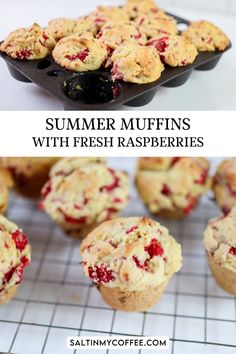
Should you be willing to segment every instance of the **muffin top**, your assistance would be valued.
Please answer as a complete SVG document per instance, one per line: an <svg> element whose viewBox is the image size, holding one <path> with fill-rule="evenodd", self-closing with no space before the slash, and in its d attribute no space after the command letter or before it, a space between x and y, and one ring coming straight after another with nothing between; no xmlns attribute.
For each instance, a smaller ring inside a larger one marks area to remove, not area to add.
<svg viewBox="0 0 236 354"><path fill-rule="evenodd" d="M145 217L131 217L129 218L120 218L105 222L91 232L83 241L81 245L82 263L86 275L92 279L96 284L128 291L140 291L157 286L162 283L168 281L171 276L180 269L182 264L181 247L170 234L168 230L157 222Z"/></svg>
<svg viewBox="0 0 236 354"><path fill-rule="evenodd" d="M94 19L94 23L95 23L98 29L102 27L108 23L108 22L115 23L124 23L128 21L129 17L127 13L123 8L115 6L98 6L94 12L92 12L90 16Z"/></svg>
<svg viewBox="0 0 236 354"><path fill-rule="evenodd" d="M102 27L101 31L97 34L97 38L99 38L99 41L106 44L109 48L114 49L118 48L122 45L137 44L143 44L143 46L146 42L146 36L134 23L128 22L126 23L120 24L108 23L106 26Z"/></svg>
<svg viewBox="0 0 236 354"><path fill-rule="evenodd" d="M98 30L94 17L91 15L86 16L80 17L76 19L76 24L74 29L74 33L80 35L86 32L89 32L93 34L94 36L97 32Z"/></svg>
<svg viewBox="0 0 236 354"><path fill-rule="evenodd" d="M10 33L1 45L0 50L7 53L10 56L15 59L24 60L34 60L43 58L50 54L56 43L53 37L46 33L43 28L36 23L34 23L31 27L27 28L20 28L15 31Z"/></svg>
<svg viewBox="0 0 236 354"><path fill-rule="evenodd" d="M183 37L176 35L163 35L156 38L152 39L147 42L147 46L153 46L157 51L160 56L162 61L166 64L173 67L178 66L185 66L193 63L196 58L198 54L196 47Z"/></svg>
<svg viewBox="0 0 236 354"><path fill-rule="evenodd" d="M209 163L206 159L198 157L197 158L183 157L159 157L155 158L140 158L138 164L138 170L136 174L136 181L138 189L143 199L152 212L158 212L164 210L168 210L173 211L180 208L184 214L189 214L196 204L199 197L209 189L211 180L208 175L209 169Z"/></svg>
<svg viewBox="0 0 236 354"><path fill-rule="evenodd" d="M164 14L164 13L161 9L157 7L155 1L153 0L128 0L124 6L124 9L128 14L130 18L131 19L135 19L141 15L150 14Z"/></svg>
<svg viewBox="0 0 236 354"><path fill-rule="evenodd" d="M207 227L204 233L204 242L205 248L207 252L214 260L217 263L236 272L236 207L234 207L228 215L213 219L209 222Z"/></svg>
<svg viewBox="0 0 236 354"><path fill-rule="evenodd" d="M42 206L49 215L60 224L65 227L78 229L84 225L89 225L109 219L118 212L125 207L128 201L128 178L126 173L108 168L105 164L88 164L74 170L69 175L55 175L48 181L42 190L43 202Z"/></svg>
<svg viewBox="0 0 236 354"><path fill-rule="evenodd" d="M213 179L213 188L217 202L224 212L227 214L233 206L236 206L236 157L228 160L224 160L218 167L215 175Z"/></svg>
<svg viewBox="0 0 236 354"><path fill-rule="evenodd" d="M150 83L159 79L164 68L163 64L161 62L158 53L153 49L154 48L130 44L130 45L123 46L114 51L110 59L113 64L112 70L113 79L118 80L122 80L126 82L130 82L140 84Z"/></svg>
<svg viewBox="0 0 236 354"><path fill-rule="evenodd" d="M72 35L76 26L76 19L68 18L56 18L49 21L48 26L45 31L46 31L46 33L50 35L57 41L65 37Z"/></svg>
<svg viewBox="0 0 236 354"><path fill-rule="evenodd" d="M182 35L190 41L196 46L199 51L217 51L215 50L221 51L225 50L229 46L230 42L229 39L224 32L215 25L207 21L196 21L192 22L186 31L184 31Z"/></svg>
<svg viewBox="0 0 236 354"><path fill-rule="evenodd" d="M172 17L163 13L159 13L159 12L156 14L151 14L143 15L137 18L135 21L136 26L144 33L145 33L148 39L155 37L154 38L158 36L159 35L176 35L178 31L177 26L176 20Z"/></svg>
<svg viewBox="0 0 236 354"><path fill-rule="evenodd" d="M55 61L61 66L74 71L79 72L99 69L107 57L107 50L106 45L94 38L91 33L87 32L87 33L81 35L75 34L64 38L59 41L54 49L52 54Z"/></svg>
<svg viewBox="0 0 236 354"><path fill-rule="evenodd" d="M56 163L53 166L50 171L50 177L52 177L58 175L68 175L74 171L75 170L83 166L90 164L101 164L106 165L106 160L105 158L95 157L67 157L61 159Z"/></svg>
<svg viewBox="0 0 236 354"><path fill-rule="evenodd" d="M0 166L2 166L12 172L13 176L22 176L31 177L37 175L41 171L45 169L47 169L55 163L58 159L59 158L53 157L4 157L0 158Z"/></svg>
<svg viewBox="0 0 236 354"><path fill-rule="evenodd" d="M26 236L21 229L19 229L17 225L9 221L4 217L0 215L0 294L1 296L1 291L9 289L11 287L20 283L23 275L24 269L30 262L31 250Z"/></svg>

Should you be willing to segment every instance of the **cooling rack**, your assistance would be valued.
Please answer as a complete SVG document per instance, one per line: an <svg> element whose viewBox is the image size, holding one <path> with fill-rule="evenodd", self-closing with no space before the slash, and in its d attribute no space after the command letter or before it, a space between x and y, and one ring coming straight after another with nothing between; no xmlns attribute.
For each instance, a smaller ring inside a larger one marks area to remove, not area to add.
<svg viewBox="0 0 236 354"><path fill-rule="evenodd" d="M187 218L181 221L175 221L159 220L170 229L172 233L183 246L184 265L181 271L173 277L162 299L156 306L146 313L124 313L113 310L104 303L97 290L83 274L81 269L79 251L77 242L66 237L42 211L38 210L36 202L13 195L10 202L8 217L22 227L28 235L32 246L32 262L25 272L24 280L15 298L8 304L0 307L0 352L23 354L61 354L74 352L66 349L66 337L76 335L157 335L170 337L170 348L164 353L179 354L187 353L218 354L235 354L236 342L236 299L217 286L209 271L202 244L202 234L208 220L212 217L219 215L219 211L213 202L210 194L203 197L197 209ZM123 214L128 216L137 215L147 215L147 212L138 198L134 186L131 186L131 201L129 206ZM134 167L134 159L118 158L111 161L118 168L126 169L132 175ZM79 350L73 353L112 353L116 350L105 350L93 351ZM148 350L127 350L127 354L146 353Z"/></svg>

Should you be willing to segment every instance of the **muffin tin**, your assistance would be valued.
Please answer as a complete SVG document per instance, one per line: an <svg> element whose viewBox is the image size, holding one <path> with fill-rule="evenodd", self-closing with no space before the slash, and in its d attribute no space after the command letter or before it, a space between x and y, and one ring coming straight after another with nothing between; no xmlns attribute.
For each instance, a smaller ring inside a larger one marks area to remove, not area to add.
<svg viewBox="0 0 236 354"><path fill-rule="evenodd" d="M183 85L189 78L193 70L199 70L203 71L213 69L217 64L224 52L200 52L194 63L185 67L180 67L172 68L167 66L159 79L153 83L141 85L122 82L118 82L114 83L111 79L110 71L102 69L91 72L78 73L74 73L57 65L51 56L40 60L30 61L22 61L13 59L0 51L0 56L4 59L12 76L16 79L23 82L33 82L61 100L65 110L111 110L118 109L122 105L134 107L140 107L150 102L154 97L157 91L160 86L169 87L177 87ZM190 22L187 20L177 16L169 14L175 18L178 24L180 31L184 26L188 26ZM80 90L79 92L76 87Z"/></svg>

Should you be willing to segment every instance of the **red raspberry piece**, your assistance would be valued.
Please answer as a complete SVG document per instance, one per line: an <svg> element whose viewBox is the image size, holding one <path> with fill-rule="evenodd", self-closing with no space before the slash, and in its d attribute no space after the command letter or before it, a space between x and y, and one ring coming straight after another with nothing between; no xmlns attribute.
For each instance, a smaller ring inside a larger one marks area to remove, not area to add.
<svg viewBox="0 0 236 354"><path fill-rule="evenodd" d="M194 181L196 182L195 183L197 184L204 185L207 179L208 175L208 170L203 170L200 175L199 179Z"/></svg>
<svg viewBox="0 0 236 354"><path fill-rule="evenodd" d="M105 23L105 19L101 18L96 18L94 21L96 24Z"/></svg>
<svg viewBox="0 0 236 354"><path fill-rule="evenodd" d="M138 226L134 226L132 227L126 231L126 233L127 235L133 232L134 231L138 228Z"/></svg>
<svg viewBox="0 0 236 354"><path fill-rule="evenodd" d="M99 284L103 283L107 283L114 280L115 278L111 270L108 270L104 265L104 264L99 265L101 266L97 266L94 268L90 266L88 269L89 277L95 281Z"/></svg>
<svg viewBox="0 0 236 354"><path fill-rule="evenodd" d="M185 214L189 214L195 206L197 202L197 197L189 196L188 199L189 203L183 210Z"/></svg>
<svg viewBox="0 0 236 354"><path fill-rule="evenodd" d="M89 49L84 49L84 50L74 55L66 55L65 58L71 61L77 60L78 59L82 61L83 62L84 62L86 58L89 54Z"/></svg>
<svg viewBox="0 0 236 354"><path fill-rule="evenodd" d="M231 209L227 206L223 206L222 209L224 216L226 216L230 213Z"/></svg>
<svg viewBox="0 0 236 354"><path fill-rule="evenodd" d="M133 256L132 258L138 268L145 270L147 270L147 261L146 261L143 263L140 262L136 256Z"/></svg>
<svg viewBox="0 0 236 354"><path fill-rule="evenodd" d="M28 243L28 242L27 238L25 234L18 230L17 230L12 233L12 239L14 240L16 247L18 250L23 251Z"/></svg>
<svg viewBox="0 0 236 354"><path fill-rule="evenodd" d="M108 242L113 248L117 248L118 244L116 244L111 240L108 241Z"/></svg>
<svg viewBox="0 0 236 354"><path fill-rule="evenodd" d="M124 78L123 74L120 73L119 70L117 63L116 65L114 65L111 71L112 71L114 81L115 80L123 80Z"/></svg>
<svg viewBox="0 0 236 354"><path fill-rule="evenodd" d="M100 31L96 36L97 39L101 38L103 35L102 31Z"/></svg>
<svg viewBox="0 0 236 354"><path fill-rule="evenodd" d="M45 33L43 33L43 37L46 42L49 38Z"/></svg>
<svg viewBox="0 0 236 354"><path fill-rule="evenodd" d="M154 257L155 256L162 256L164 252L164 250L161 245L159 241L156 239L152 239L149 245L144 248L145 251L149 253L150 259Z"/></svg>
<svg viewBox="0 0 236 354"><path fill-rule="evenodd" d="M170 196L171 195L171 191L169 187L167 186L169 185L164 184L162 189L161 192L163 195Z"/></svg>
<svg viewBox="0 0 236 354"><path fill-rule="evenodd" d="M8 283L11 279L16 269L16 267L12 267L6 274L5 272L4 279L4 283Z"/></svg>
<svg viewBox="0 0 236 354"><path fill-rule="evenodd" d="M112 215L113 214L118 212L118 209L114 208L110 207L112 208L108 208L106 209L107 213L107 217L106 217L108 220L111 219Z"/></svg>
<svg viewBox="0 0 236 354"><path fill-rule="evenodd" d="M142 17L138 25L141 26L145 20L145 19L146 18Z"/></svg>
<svg viewBox="0 0 236 354"><path fill-rule="evenodd" d="M166 41L170 38L167 36L154 40L152 40L147 43L148 46L153 45L154 45L154 46L157 50L157 51L162 53L165 52L166 48L168 47L168 43Z"/></svg>
<svg viewBox="0 0 236 354"><path fill-rule="evenodd" d="M77 219L77 218L72 217L68 215L60 208L57 209L63 214L65 221L71 224L85 224L87 220L87 217L85 216L83 216Z"/></svg>
<svg viewBox="0 0 236 354"><path fill-rule="evenodd" d="M116 203L122 203L122 200L119 198L117 197L113 199L113 202Z"/></svg>
<svg viewBox="0 0 236 354"><path fill-rule="evenodd" d="M231 247L229 251L229 253L235 256L236 256L236 247Z"/></svg>
<svg viewBox="0 0 236 354"><path fill-rule="evenodd" d="M179 157L173 157L171 160L170 166L172 167L173 166L182 158Z"/></svg>
<svg viewBox="0 0 236 354"><path fill-rule="evenodd" d="M16 52L16 55L18 59L25 59L29 58L32 54L33 53L29 50L27 49L23 49L21 50Z"/></svg>
<svg viewBox="0 0 236 354"><path fill-rule="evenodd" d="M142 36L141 32L137 29L137 34L133 37L136 39L140 39Z"/></svg>
<svg viewBox="0 0 236 354"><path fill-rule="evenodd" d="M38 203L38 207L39 209L44 210L44 203L42 201Z"/></svg>
<svg viewBox="0 0 236 354"><path fill-rule="evenodd" d="M47 181L43 188L41 194L43 198L46 198L47 196L51 191L52 190L51 186L51 182L49 179L48 183Z"/></svg>
<svg viewBox="0 0 236 354"><path fill-rule="evenodd" d="M17 275L18 273L19 278L18 282L15 284L19 284L21 282L24 270L27 265L29 265L30 262L28 258L24 256L22 257L21 258L21 264L18 268L17 271Z"/></svg>
<svg viewBox="0 0 236 354"><path fill-rule="evenodd" d="M120 180L116 175L114 170L109 168L110 169L108 169L113 178L113 180L111 184L109 185L103 186L100 188L100 192L103 192L105 189L105 191L110 192L116 188L120 186L119 185Z"/></svg>

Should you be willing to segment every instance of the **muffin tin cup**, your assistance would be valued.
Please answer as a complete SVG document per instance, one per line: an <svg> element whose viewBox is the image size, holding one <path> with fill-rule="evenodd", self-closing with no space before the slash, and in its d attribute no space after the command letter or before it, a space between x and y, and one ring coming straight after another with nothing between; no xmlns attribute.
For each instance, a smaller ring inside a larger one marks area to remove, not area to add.
<svg viewBox="0 0 236 354"><path fill-rule="evenodd" d="M172 68L167 66L158 80L152 83L139 85L131 83L119 82L119 88L115 93L114 98L110 95L104 96L104 85L101 85L101 91L96 87L98 97L94 96L94 100L86 99L82 96L78 95L72 99L65 91L65 83L71 80L75 80L75 76L84 78L93 75L104 77L104 74L112 87L112 80L110 71L104 69L100 69L92 72L82 73L75 73L69 70L63 68L56 64L51 55L41 60L29 61L19 60L13 59L0 51L0 55L6 62L11 75L16 79L23 82L32 82L39 86L48 92L61 100L65 110L114 110L118 109L123 105L134 107L140 107L145 105L152 100L160 86L169 87L177 87L183 85L189 78L193 70L199 70L204 71L213 69L217 64L222 56L223 52L200 52L194 63L184 67L178 67ZM179 27L187 26L190 22L178 16L169 14L175 18ZM102 103L98 98L103 98ZM89 91L86 97L89 98ZM156 108L158 109L158 103Z"/></svg>

